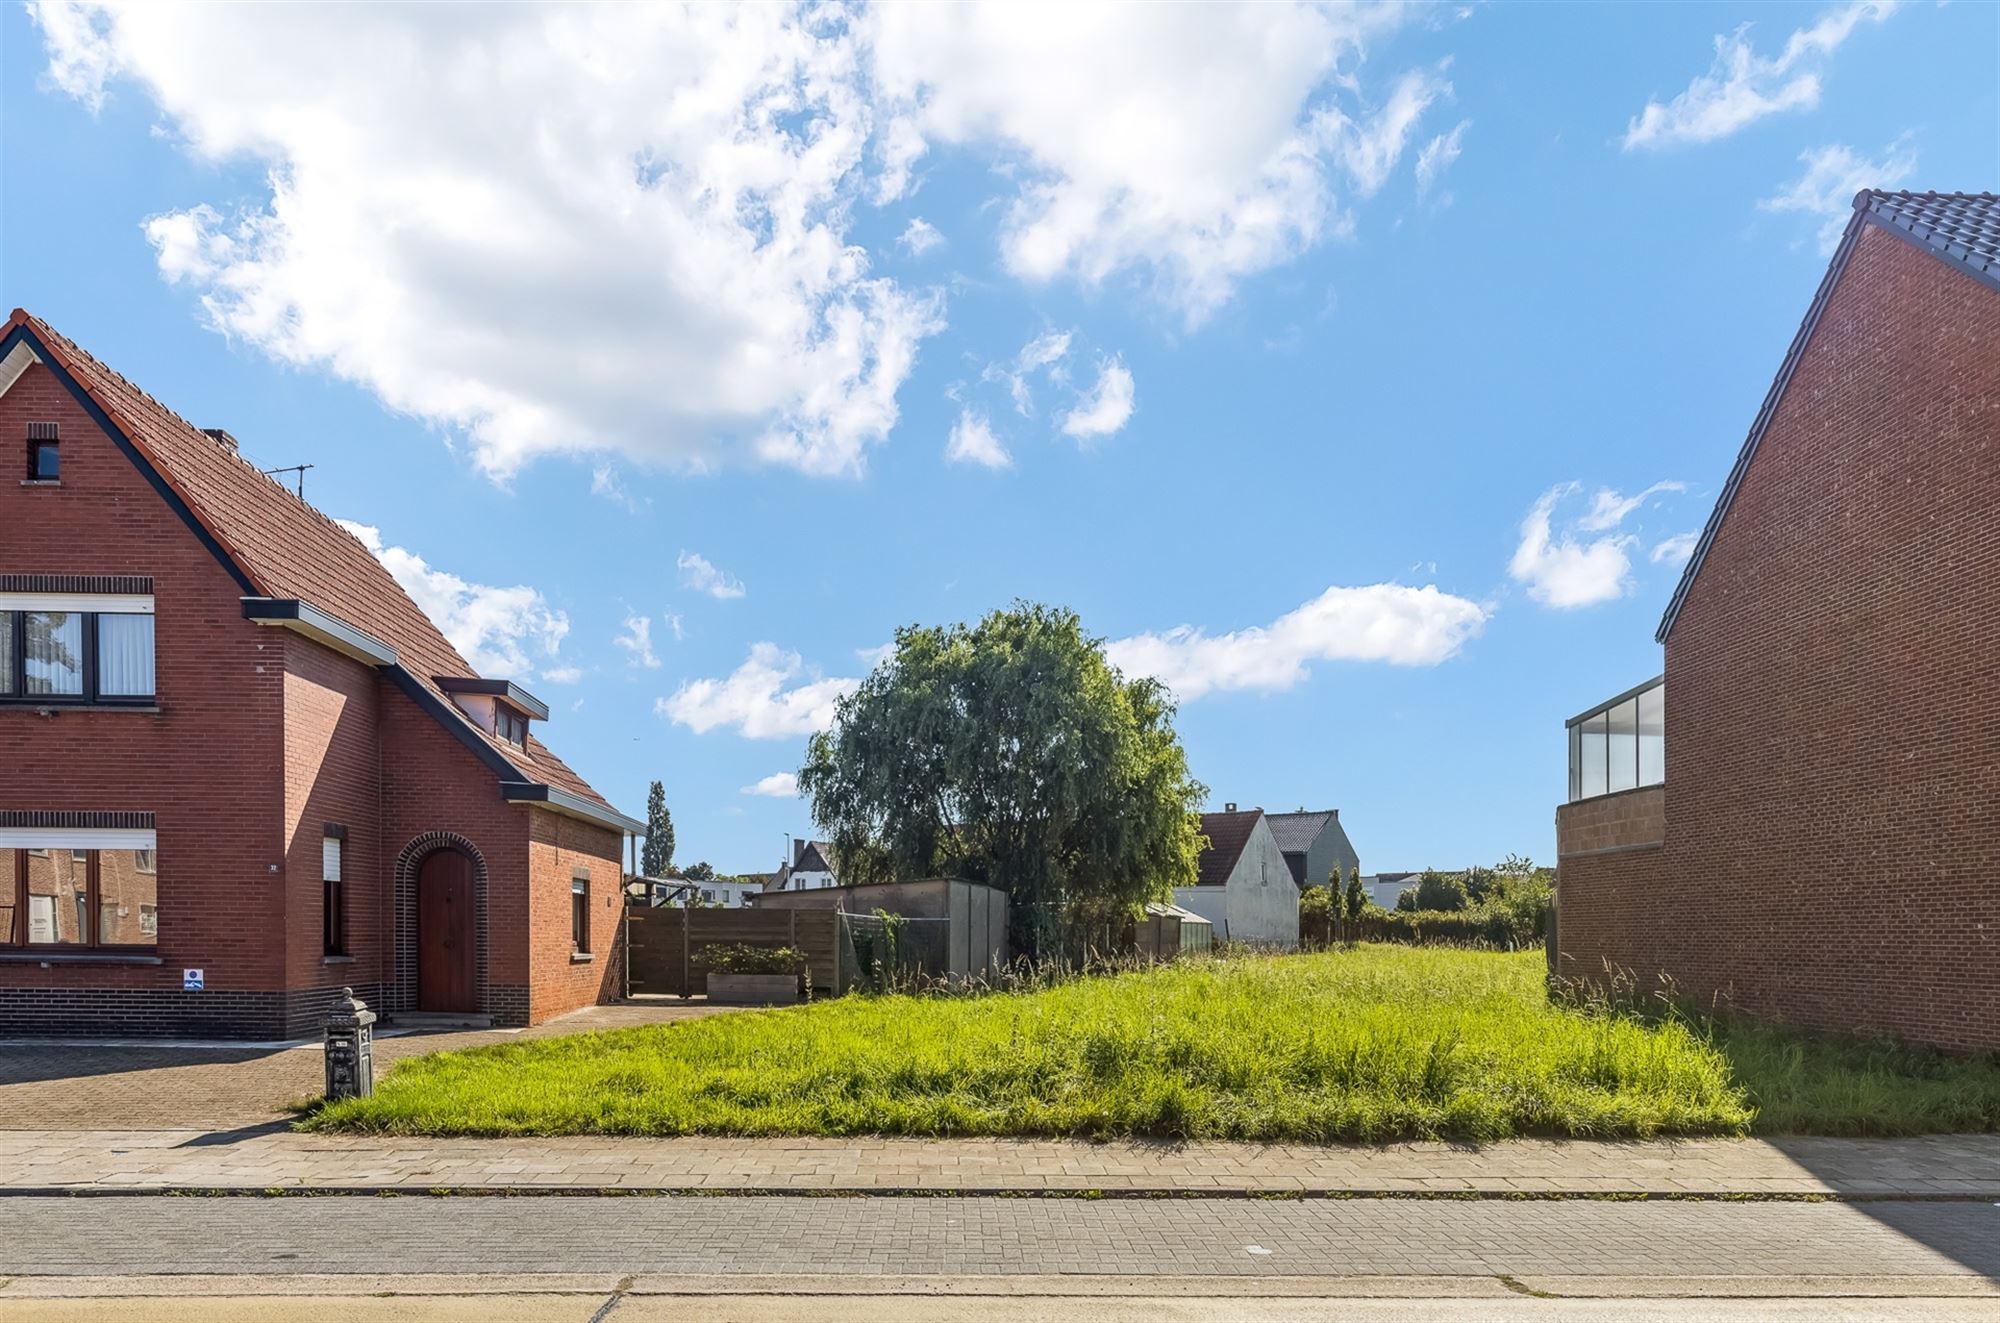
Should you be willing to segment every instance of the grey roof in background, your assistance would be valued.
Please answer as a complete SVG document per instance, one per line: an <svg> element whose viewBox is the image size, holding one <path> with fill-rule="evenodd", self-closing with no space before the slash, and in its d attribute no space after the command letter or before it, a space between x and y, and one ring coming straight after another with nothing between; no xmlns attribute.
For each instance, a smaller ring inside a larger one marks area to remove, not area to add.
<svg viewBox="0 0 2000 1323"><path fill-rule="evenodd" d="M2000 289L2000 193L1919 193L1903 191L1867 190L1857 197L1855 207L1881 222L1884 226L1908 236L1939 257L1964 267L1972 274Z"/></svg>
<svg viewBox="0 0 2000 1323"><path fill-rule="evenodd" d="M1282 853L1306 852L1337 816L1337 810L1325 810L1288 813L1269 813L1265 814Z"/></svg>

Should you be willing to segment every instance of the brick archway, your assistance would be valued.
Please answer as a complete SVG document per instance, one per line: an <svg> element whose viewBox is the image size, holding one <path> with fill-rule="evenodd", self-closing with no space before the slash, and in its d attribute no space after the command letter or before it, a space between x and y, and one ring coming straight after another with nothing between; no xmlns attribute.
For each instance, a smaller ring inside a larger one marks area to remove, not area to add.
<svg viewBox="0 0 2000 1323"><path fill-rule="evenodd" d="M489 988L488 930L488 869L482 853L469 840L455 833L436 831L417 836L402 848L395 866L393 888L395 915L395 967L388 1011L413 1012L417 1007L417 875L425 858L441 849L457 850L472 861L474 884L476 988L480 1012L493 1014Z"/></svg>

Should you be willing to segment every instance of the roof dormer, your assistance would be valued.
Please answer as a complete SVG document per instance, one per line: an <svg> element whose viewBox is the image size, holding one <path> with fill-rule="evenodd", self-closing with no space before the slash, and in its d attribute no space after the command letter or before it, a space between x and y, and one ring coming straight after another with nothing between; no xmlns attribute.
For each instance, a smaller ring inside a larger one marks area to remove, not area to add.
<svg viewBox="0 0 2000 1323"><path fill-rule="evenodd" d="M531 721L548 719L550 709L544 702L511 681L482 679L470 677L434 677L434 682L479 729L514 747L525 749Z"/></svg>

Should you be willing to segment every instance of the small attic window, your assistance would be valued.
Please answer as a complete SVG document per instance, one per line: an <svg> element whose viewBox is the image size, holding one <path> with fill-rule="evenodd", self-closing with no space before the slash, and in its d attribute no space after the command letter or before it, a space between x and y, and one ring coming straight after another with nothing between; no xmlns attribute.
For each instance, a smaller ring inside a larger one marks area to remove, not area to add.
<svg viewBox="0 0 2000 1323"><path fill-rule="evenodd" d="M60 450L57 424L53 422L28 423L27 429L26 478L29 482L56 482L60 480Z"/></svg>
<svg viewBox="0 0 2000 1323"><path fill-rule="evenodd" d="M517 747L525 748L529 722L527 717L502 704L495 704L495 733L502 740Z"/></svg>

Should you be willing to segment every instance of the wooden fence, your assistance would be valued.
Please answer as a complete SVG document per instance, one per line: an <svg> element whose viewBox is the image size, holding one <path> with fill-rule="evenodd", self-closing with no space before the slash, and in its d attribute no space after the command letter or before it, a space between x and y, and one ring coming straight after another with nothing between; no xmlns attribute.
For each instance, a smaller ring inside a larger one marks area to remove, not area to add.
<svg viewBox="0 0 2000 1323"><path fill-rule="evenodd" d="M705 993L706 972L702 953L711 946L740 944L770 949L791 946L804 953L811 990L823 996L845 990L845 981L852 978L853 953L844 951L839 915L829 911L653 907L633 905L626 916L628 992L688 996Z"/></svg>

